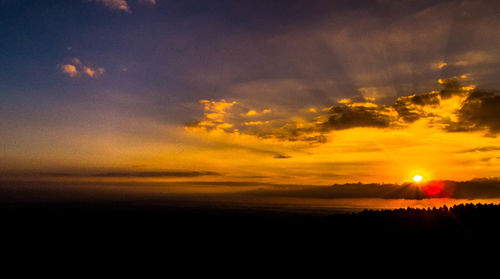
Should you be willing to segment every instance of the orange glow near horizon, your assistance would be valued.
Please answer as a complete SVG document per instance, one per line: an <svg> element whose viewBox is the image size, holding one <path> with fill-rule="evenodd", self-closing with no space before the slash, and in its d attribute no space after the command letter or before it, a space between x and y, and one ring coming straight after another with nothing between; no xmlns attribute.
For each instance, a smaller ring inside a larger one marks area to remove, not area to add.
<svg viewBox="0 0 500 279"><path fill-rule="evenodd" d="M163 181L247 181L261 183L319 185L356 182L373 183L401 183L411 181L422 183L436 179L443 180L467 180L477 177L494 177L500 170L500 138L488 136L485 130L447 132L442 125L457 120L455 113L464 101L464 96L457 96L441 100L439 104L426 106L422 109L415 105L408 105L409 110L419 111L422 117L412 122L403 122L392 106L382 109L371 96L364 101L338 105L356 111L363 107L368 111L379 110L381 116L391 120L391 125L380 127L348 127L324 131L316 128L329 119L331 107L319 107L312 112L308 106L298 110L288 110L270 105L259 107L247 105L248 100L201 100L199 104L202 119L186 126L165 126L146 119L121 118L128 130L102 134L100 130L68 128L55 129L54 133L46 134L43 129L25 130L23 126L12 127L7 143L27 135L31 138L45 139L32 142L21 150L18 145L6 148L9 153L4 159L9 169L0 169L5 172L103 172L150 172L170 170L191 172L196 171L210 171L218 174L209 176L160 177L156 176L133 178L134 180ZM473 86L461 87L461 94L469 94ZM59 145L53 144L60 138L66 139ZM407 102L411 95L397 100ZM84 179L99 179L89 176ZM148 139L145 135L155 135ZM437 94L433 91L425 94Z"/></svg>

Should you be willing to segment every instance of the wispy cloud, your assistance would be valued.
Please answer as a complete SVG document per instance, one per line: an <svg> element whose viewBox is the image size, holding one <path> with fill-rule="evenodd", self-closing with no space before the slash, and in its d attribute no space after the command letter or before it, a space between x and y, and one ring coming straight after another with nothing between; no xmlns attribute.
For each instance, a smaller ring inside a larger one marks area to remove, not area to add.
<svg viewBox="0 0 500 279"><path fill-rule="evenodd" d="M289 155L285 154L277 154L279 155L275 155L274 158L277 159L286 159L293 158Z"/></svg>
<svg viewBox="0 0 500 279"><path fill-rule="evenodd" d="M460 151L463 153L476 152L487 152L496 151L500 151L500 146L483 146L485 147L480 147L469 149L464 150Z"/></svg>
<svg viewBox="0 0 500 279"><path fill-rule="evenodd" d="M75 173L63 172L53 172L31 173L27 173L17 174L25 177L48 177L71 178L85 177L92 178L178 178L189 177L212 176L218 176L222 174L210 171L202 171L180 170L167 170L165 171L116 171L108 172L86 173L81 173L73 172ZM10 176L16 176L11 174Z"/></svg>
<svg viewBox="0 0 500 279"><path fill-rule="evenodd" d="M131 12L129 4L124 0L94 0L101 3L107 7L112 10L116 10L120 11Z"/></svg>
<svg viewBox="0 0 500 279"><path fill-rule="evenodd" d="M90 175L88 176L95 177L114 177L116 178L127 177L154 178L169 177L194 177L212 175L220 175L219 173L207 171L148 171L144 172L115 172L99 173Z"/></svg>
<svg viewBox="0 0 500 279"><path fill-rule="evenodd" d="M143 3L154 4L152 5L156 4L156 0L139 0L139 3Z"/></svg>
<svg viewBox="0 0 500 279"><path fill-rule="evenodd" d="M102 3L103 5L112 10L118 11L122 11L127 13L131 13L131 8L129 2L131 1L121 0L94 0L94 1ZM142 4L150 4L154 5L158 2L155 0L137 0L137 3Z"/></svg>

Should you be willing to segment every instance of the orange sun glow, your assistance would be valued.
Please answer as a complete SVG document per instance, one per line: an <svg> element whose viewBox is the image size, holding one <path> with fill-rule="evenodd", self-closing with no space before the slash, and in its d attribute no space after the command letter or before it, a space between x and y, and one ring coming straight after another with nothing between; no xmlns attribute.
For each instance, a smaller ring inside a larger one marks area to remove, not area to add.
<svg viewBox="0 0 500 279"><path fill-rule="evenodd" d="M416 175L413 177L413 181L417 182L418 183L422 181L423 177L420 175Z"/></svg>

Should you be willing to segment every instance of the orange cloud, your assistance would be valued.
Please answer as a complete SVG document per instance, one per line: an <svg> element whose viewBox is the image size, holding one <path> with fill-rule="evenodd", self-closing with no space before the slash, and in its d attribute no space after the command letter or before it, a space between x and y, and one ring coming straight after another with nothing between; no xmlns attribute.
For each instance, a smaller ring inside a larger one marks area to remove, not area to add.
<svg viewBox="0 0 500 279"><path fill-rule="evenodd" d="M101 67L99 68L92 68L89 66L83 64L80 59L76 58L72 58L70 64L65 64L60 66L61 71L66 74L73 78L80 76L80 74L83 74L96 79L100 78L105 72L105 69Z"/></svg>
<svg viewBox="0 0 500 279"><path fill-rule="evenodd" d="M243 123L248 126L255 125L261 125L267 124L271 123L268 121L262 122L264 121L251 121Z"/></svg>
<svg viewBox="0 0 500 279"><path fill-rule="evenodd" d="M245 114L248 116L252 116L257 115L257 112L254 110L250 110Z"/></svg>
<svg viewBox="0 0 500 279"><path fill-rule="evenodd" d="M70 76L71 77L77 77L79 73L75 66L71 64L64 64L66 65L61 65L60 68L62 72Z"/></svg>
<svg viewBox="0 0 500 279"><path fill-rule="evenodd" d="M96 78L97 79L104 74L105 70L106 69L102 68L93 69L87 66L83 66L83 73L87 75L92 78Z"/></svg>

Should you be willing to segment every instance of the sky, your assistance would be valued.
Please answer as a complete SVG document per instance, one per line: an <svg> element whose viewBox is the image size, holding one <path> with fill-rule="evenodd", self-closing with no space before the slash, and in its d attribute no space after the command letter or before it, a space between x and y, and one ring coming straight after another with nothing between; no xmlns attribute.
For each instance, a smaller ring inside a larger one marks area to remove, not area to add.
<svg viewBox="0 0 500 279"><path fill-rule="evenodd" d="M403 183L419 173L426 180L448 180L463 181L475 178L497 177L500 170L500 93L500 28L500 3L493 1L374 0L370 1L299 1L103 0L0 0L0 172L1 176L76 178L83 180L197 181L319 185L354 182L373 183Z"/></svg>

